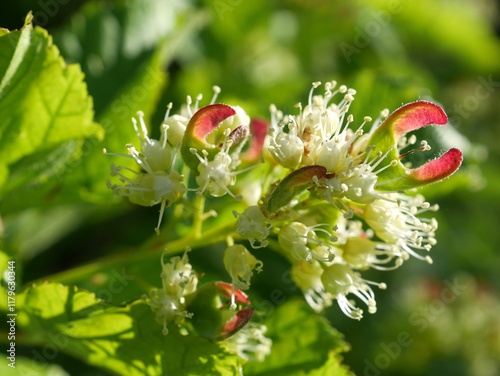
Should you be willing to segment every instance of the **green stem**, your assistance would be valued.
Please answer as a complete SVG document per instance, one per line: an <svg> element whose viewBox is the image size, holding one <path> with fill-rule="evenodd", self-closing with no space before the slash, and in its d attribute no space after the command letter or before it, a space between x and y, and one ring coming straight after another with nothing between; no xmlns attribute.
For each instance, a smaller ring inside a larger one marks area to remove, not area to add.
<svg viewBox="0 0 500 376"><path fill-rule="evenodd" d="M87 264L83 265L45 277L38 281L34 281L34 283L40 283L46 281L64 283L71 283L74 281L105 270L115 267L119 264L132 264L151 259L159 258L162 252L169 256L183 252L188 247L194 249L224 242L234 227L234 223L231 222L209 230L195 238L188 236L166 243L160 242L150 242L145 246L118 254L104 257Z"/></svg>
<svg viewBox="0 0 500 376"><path fill-rule="evenodd" d="M196 195L194 202L195 213L194 211L193 222L192 235L195 239L199 239L201 237L203 220L204 220L205 198L203 195Z"/></svg>

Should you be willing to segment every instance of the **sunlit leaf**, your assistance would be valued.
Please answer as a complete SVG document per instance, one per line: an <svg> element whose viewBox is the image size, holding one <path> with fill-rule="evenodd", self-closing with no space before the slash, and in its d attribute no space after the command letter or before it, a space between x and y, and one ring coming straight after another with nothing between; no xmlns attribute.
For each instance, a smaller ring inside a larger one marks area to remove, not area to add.
<svg viewBox="0 0 500 376"><path fill-rule="evenodd" d="M45 284L31 287L19 295L18 304L20 329L28 335L34 343L49 344L57 349L99 367L121 375L186 375L203 374L232 376L237 373L241 359L229 353L217 344L199 337L181 335L175 327L171 328L168 335L163 335L161 326L155 320L150 307L140 300L122 307L110 306L96 299L94 294L59 284Z"/></svg>
<svg viewBox="0 0 500 376"><path fill-rule="evenodd" d="M244 370L245 375L252 376L276 375L280 376L313 375L329 375L333 376L350 374L344 367L339 366L340 358L338 354L348 350L348 345L342 340L342 335L329 325L326 319L314 313L304 301L292 300L281 305L264 322L268 329L266 336L273 340L272 353L261 362L252 361L245 365Z"/></svg>
<svg viewBox="0 0 500 376"><path fill-rule="evenodd" d="M88 94L82 73L77 65L66 65L60 56L57 48L52 44L52 40L45 30L34 27L29 22L20 30L4 34L0 39L0 116L2 120L0 127L0 173L0 183L4 182L7 177L6 173L14 163L27 159L16 167L16 176L7 189L13 190L22 184L36 185L54 178L69 159L80 153L83 140L87 138L102 139L104 134L101 128L93 122L92 100Z"/></svg>

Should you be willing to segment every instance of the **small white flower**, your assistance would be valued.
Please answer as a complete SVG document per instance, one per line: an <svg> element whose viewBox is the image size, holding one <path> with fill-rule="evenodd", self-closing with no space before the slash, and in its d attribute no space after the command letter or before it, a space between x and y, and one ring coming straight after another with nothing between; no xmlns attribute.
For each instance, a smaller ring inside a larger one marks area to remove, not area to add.
<svg viewBox="0 0 500 376"><path fill-rule="evenodd" d="M119 176L119 180L126 185L108 185L116 194L128 197L131 202L142 206L152 206L162 202L169 204L178 199L185 190L183 183L183 177L173 170L168 174L164 172L157 172L152 174L142 173L134 173L137 176L133 179L128 178L121 173L122 167L111 165L111 176Z"/></svg>
<svg viewBox="0 0 500 376"><path fill-rule="evenodd" d="M318 229L318 227L309 227L299 222L292 222L282 227L278 235L278 241L280 245L286 252L290 253L295 260L311 262L315 259L319 261L330 262L335 258L335 248L331 243L331 241L337 239L333 237L321 240L314 231Z"/></svg>
<svg viewBox="0 0 500 376"><path fill-rule="evenodd" d="M296 262L292 265L291 274L294 281L304 294L306 300L313 310L320 313L325 307L331 306L334 297L326 291L321 280L321 276L323 273L323 269L318 261L314 260L312 262L302 261Z"/></svg>
<svg viewBox="0 0 500 376"><path fill-rule="evenodd" d="M224 266L231 278L232 289L231 304L231 309L236 309L235 298L235 289L242 290L247 290L250 286L250 281L253 275L253 270L256 270L259 274L262 270L263 263L255 258L243 245L236 244L228 247L225 251L223 259Z"/></svg>
<svg viewBox="0 0 500 376"><path fill-rule="evenodd" d="M181 115L175 114L171 116L166 115L166 116L162 124L166 125L168 130L167 132L168 136L168 141L172 146L176 146L181 145L184 134L187 125L190 119Z"/></svg>
<svg viewBox="0 0 500 376"><path fill-rule="evenodd" d="M270 354L272 345L272 340L264 336L268 328L264 325L250 322L235 334L227 339L223 342L229 350L235 353L242 358L248 360L252 360L263 361L266 356Z"/></svg>
<svg viewBox="0 0 500 376"><path fill-rule="evenodd" d="M186 306L185 296L194 293L196 289L198 281L197 277L188 261L187 252L181 257L176 256L172 258L169 263L164 263L164 254L161 259L162 267L162 272L160 276L162 280L162 288L153 290L150 297L147 299L147 303L155 313L156 321L163 325L163 334L167 336L168 332L167 326L168 322L172 322L179 326L186 318L192 317L192 314L185 310Z"/></svg>
<svg viewBox="0 0 500 376"><path fill-rule="evenodd" d="M374 230L377 237L386 242L398 246L403 254L403 258L407 259L410 255L432 264L432 259L427 255L422 256L418 251L429 251L436 244L435 233L439 223L433 218L417 218L418 215L427 211L437 211L438 205L431 206L421 194L414 197L398 194L387 194L383 199L379 199L367 205L364 210L364 218L368 225Z"/></svg>
<svg viewBox="0 0 500 376"><path fill-rule="evenodd" d="M301 162L304 151L304 145L301 139L297 136L293 134L287 134L282 132L270 140L269 151L276 161L286 168L293 169L297 167Z"/></svg>
<svg viewBox="0 0 500 376"><path fill-rule="evenodd" d="M176 256L171 258L169 263L165 263L163 254L161 259L162 267L162 272L160 276L162 278L163 288L167 294L177 297L179 299L183 296L194 293L196 290L198 279L189 262L186 250L182 257Z"/></svg>
<svg viewBox="0 0 500 376"><path fill-rule="evenodd" d="M267 247L268 243L266 239L269 235L271 225L267 224L268 221L258 206L248 206L242 214L233 211L233 213L237 219L235 229L238 234L244 239L248 240L253 248Z"/></svg>
<svg viewBox="0 0 500 376"><path fill-rule="evenodd" d="M336 85L335 81L325 84L325 92L323 96L313 95L314 90L320 85L319 81L314 83L309 95L308 103L303 110L300 104L298 106L301 110L298 116L284 116L272 105L271 110L272 119L268 145L269 151L276 161L286 168L294 169L300 165L307 165L318 164L326 167L329 173L334 173L346 167L352 158L349 154L349 148L361 131L354 133L347 128L352 119L350 115L344 125L344 119L351 103L354 99L355 90L349 89L343 85L337 90L332 92ZM343 99L337 104L331 104L330 100L339 93L344 95Z"/></svg>
<svg viewBox="0 0 500 376"><path fill-rule="evenodd" d="M243 245L236 244L228 247L225 251L223 260L225 268L229 275L231 276L232 282L231 282L235 289L246 290L250 287L250 280L253 275L254 268L258 272L262 271L263 263L255 258Z"/></svg>
<svg viewBox="0 0 500 376"><path fill-rule="evenodd" d="M337 301L341 309L348 317L359 320L363 317L363 310L355 306L355 303L347 299L347 295L352 294L356 296L367 305L369 313L376 313L376 303L373 291L369 285L376 285L383 290L387 286L383 283L377 283L365 280L360 277L359 273L355 272L347 265L335 263L325 268L321 277L325 290L333 296Z"/></svg>
<svg viewBox="0 0 500 376"><path fill-rule="evenodd" d="M141 145L139 152L131 143L127 145L128 154L107 153L104 148L104 153L113 156L133 158L142 171L138 172L126 167L111 165L111 175L117 177L122 184L113 184L108 180L107 186L117 195L128 197L131 202L143 206L150 206L161 204L158 224L155 230L159 234L159 228L165 208L183 196L186 190L184 183L184 176L180 175L174 168L178 148L173 148L167 141L167 134L168 126L163 123L161 139L157 140L149 138L147 129L144 120L144 115L140 110L137 114L139 118L139 129L136 119L131 119ZM129 176L125 175L125 170Z"/></svg>
<svg viewBox="0 0 500 376"><path fill-rule="evenodd" d="M372 239L373 233L372 229L363 230L363 225L361 221L353 220L348 220L341 216L337 220L334 229L335 236L332 243L337 263L342 263L342 260L355 269L362 270L372 268L380 270L391 270L401 266L403 259L403 254L397 246Z"/></svg>
<svg viewBox="0 0 500 376"><path fill-rule="evenodd" d="M167 142L167 126L163 125L161 131L162 131L160 141L149 138L148 132L144 120L144 113L138 110L137 115L139 119L140 130L135 118L132 118L132 123L140 143L140 151L137 150L134 145L130 144L127 145L128 155L123 155L127 157L132 157L141 168L147 173L152 174L156 172L164 172L170 167L173 161L174 153L171 147Z"/></svg>
<svg viewBox="0 0 500 376"><path fill-rule="evenodd" d="M230 156L229 150L232 145L232 140L227 137L232 133L228 127L224 132L225 139L221 149L215 156L213 160L208 159L209 154L206 150L202 150L203 157L199 155L196 149L193 148L189 151L197 157L199 161L198 168L199 175L196 177L196 181L199 186L198 192L201 196L206 190L212 197L220 197L228 194L232 197L239 200L242 196L236 196L230 191L229 187L235 184L237 174L242 171L236 172L235 170L240 162L232 152Z"/></svg>
<svg viewBox="0 0 500 376"><path fill-rule="evenodd" d="M342 171L330 177L329 175L320 181L322 197L336 206L342 198L346 198L354 202L365 204L369 203L380 197L380 193L376 188L376 184L378 179L377 174L394 165L398 162L395 160L383 167L377 170L377 166L387 157L387 153L384 155L378 155L371 161L365 160L355 165L353 158L349 163Z"/></svg>
<svg viewBox="0 0 500 376"><path fill-rule="evenodd" d="M397 246L381 242L374 241L365 237L360 236L358 237L350 237L342 247L342 259L354 269L363 270L371 268L381 270L390 270L395 269L402 265L404 259L402 253ZM391 264L394 259L395 261L392 266Z"/></svg>
<svg viewBox="0 0 500 376"><path fill-rule="evenodd" d="M206 191L214 197L220 197L226 194L232 194L228 187L235 184L236 178L230 168L232 161L231 157L223 151L220 151L214 158L214 160L210 161L206 158L208 154L204 154L204 158L200 162L198 168L199 174L196 178L196 181L200 187L199 192L202 193Z"/></svg>
<svg viewBox="0 0 500 376"><path fill-rule="evenodd" d="M345 199L358 203L365 204L378 198L376 187L379 173L390 167L395 165L398 161L383 164L382 168L377 168L387 157L392 149L383 154L377 153L374 158L370 157L373 148L367 144L368 137L362 138L364 125L372 121L371 117L365 117L362 124L354 131L348 127L354 120L353 116L347 114L355 95L356 91L343 85L334 91L337 82L328 82L325 86L325 92L323 96L313 95L315 90L321 83L315 82L310 92L308 103L303 111L299 103L300 112L299 116L283 116L275 107L271 107L272 120L270 132L268 138L268 150L277 162L286 168L294 169L303 165L317 165L325 167L327 173L317 184L320 196L330 202L348 218L352 217L353 213ZM332 98L338 94L344 94L343 98L337 104L331 103ZM377 119L369 134L377 128L381 119Z"/></svg>

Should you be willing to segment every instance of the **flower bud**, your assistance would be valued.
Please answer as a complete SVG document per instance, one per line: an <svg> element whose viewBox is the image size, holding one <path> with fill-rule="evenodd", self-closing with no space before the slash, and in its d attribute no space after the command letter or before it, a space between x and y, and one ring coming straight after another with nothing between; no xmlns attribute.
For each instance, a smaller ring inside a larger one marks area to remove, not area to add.
<svg viewBox="0 0 500 376"><path fill-rule="evenodd" d="M243 238L250 241L253 248L258 248L257 241L261 246L265 246L269 243L266 240L270 232L269 227L266 223L267 221L259 206L248 206L243 213L238 215L235 228L236 232Z"/></svg>
<svg viewBox="0 0 500 376"><path fill-rule="evenodd" d="M250 320L255 310L251 307L242 307L242 305L249 305L250 301L246 295L241 290L234 290L232 285L222 282L214 282L204 284L197 289L196 295L191 298L188 305L189 311L193 313L192 319L190 321L198 335L213 340L220 341L230 337L244 327ZM231 303L233 290L235 299L239 307L238 311L231 309Z"/></svg>
<svg viewBox="0 0 500 376"><path fill-rule="evenodd" d="M226 270L231 277L234 288L244 290L248 289L250 286L250 280L253 275L254 268L259 273L262 269L263 263L255 258L243 245L237 244L228 247L224 254L223 262Z"/></svg>
<svg viewBox="0 0 500 376"><path fill-rule="evenodd" d="M187 124L189 119L181 115L175 114L166 118L162 123L167 126L167 132L168 138L167 136L168 141L172 146L176 146L181 144Z"/></svg>

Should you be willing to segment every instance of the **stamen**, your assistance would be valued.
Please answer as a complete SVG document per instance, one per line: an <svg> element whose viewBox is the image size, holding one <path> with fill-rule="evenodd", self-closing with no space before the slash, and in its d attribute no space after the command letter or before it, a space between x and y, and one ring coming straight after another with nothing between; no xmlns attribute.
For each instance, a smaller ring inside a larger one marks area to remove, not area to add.
<svg viewBox="0 0 500 376"><path fill-rule="evenodd" d="M170 112L173 106L173 103L171 102L170 101L167 105L167 109L164 117L164 121L168 119L170 115Z"/></svg>
<svg viewBox="0 0 500 376"><path fill-rule="evenodd" d="M203 97L203 96L201 93L197 95L196 100L194 106L194 112L197 112L198 110L199 104Z"/></svg>
<svg viewBox="0 0 500 376"><path fill-rule="evenodd" d="M321 82L317 81L312 83L312 87L309 93L308 101L308 105L311 106L312 106L312 101L314 90L321 85Z"/></svg>
<svg viewBox="0 0 500 376"><path fill-rule="evenodd" d="M190 95L187 95L186 99L187 109L189 116L190 117L194 116L193 115L193 113L191 109L192 99Z"/></svg>
<svg viewBox="0 0 500 376"><path fill-rule="evenodd" d="M162 221L163 216L167 201L165 196L161 202L160 212L159 216L158 223L155 229L154 229L157 235L161 234L159 228Z"/></svg>
<svg viewBox="0 0 500 376"><path fill-rule="evenodd" d="M128 154L120 153L108 152L106 148L103 148L103 154L107 156L115 156L129 158L133 158L132 156Z"/></svg>
<svg viewBox="0 0 500 376"><path fill-rule="evenodd" d="M139 121L143 135L144 141L151 143L151 141L148 136L148 132L144 119L144 113L141 111L137 111L137 113L136 113L139 118ZM138 138L141 139L141 137L138 133ZM136 125L133 126L136 128Z"/></svg>
<svg viewBox="0 0 500 376"><path fill-rule="evenodd" d="M214 93L210 102L210 104L214 104L216 102L217 98L221 91L221 88L219 86L215 85L212 88Z"/></svg>
<svg viewBox="0 0 500 376"><path fill-rule="evenodd" d="M165 149L167 145L167 139L168 137L167 132L169 128L170 127L166 124L162 124L161 128L161 132L162 132L160 140L162 149Z"/></svg>

